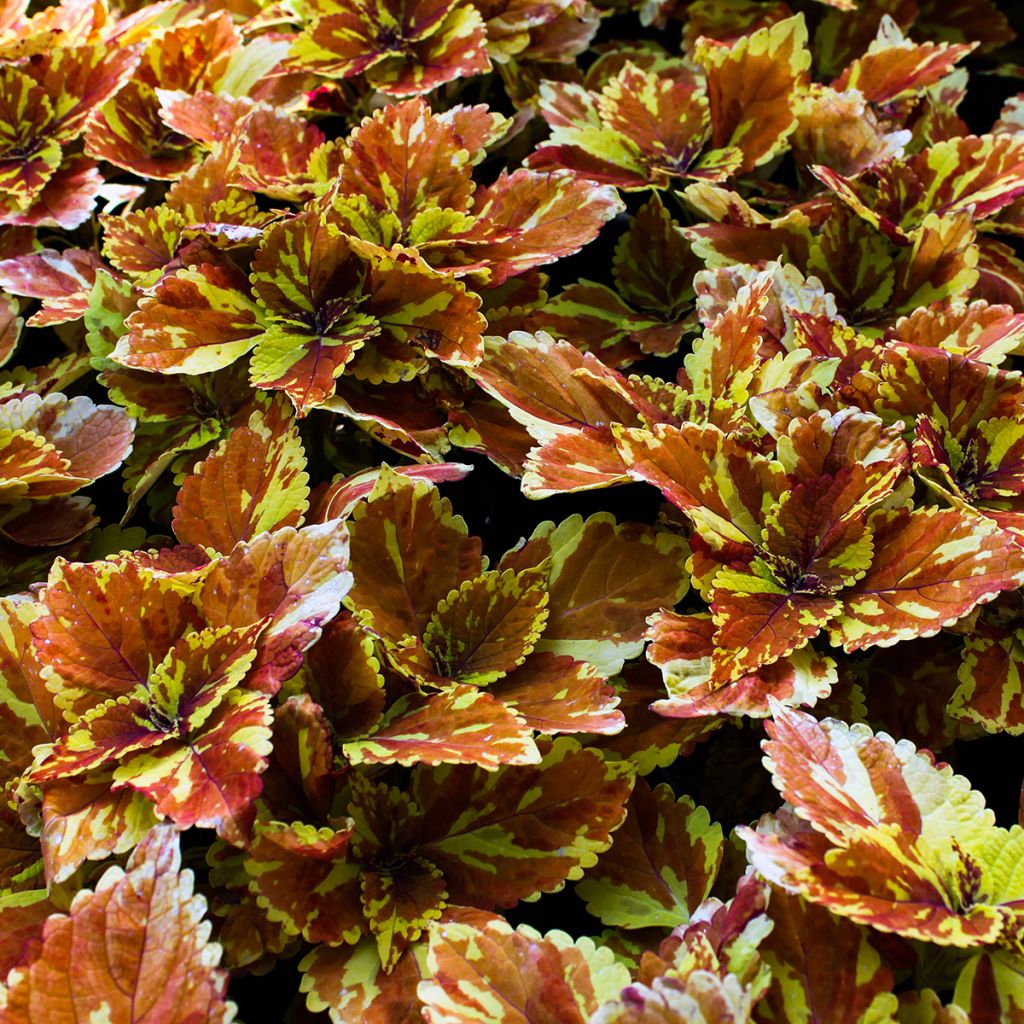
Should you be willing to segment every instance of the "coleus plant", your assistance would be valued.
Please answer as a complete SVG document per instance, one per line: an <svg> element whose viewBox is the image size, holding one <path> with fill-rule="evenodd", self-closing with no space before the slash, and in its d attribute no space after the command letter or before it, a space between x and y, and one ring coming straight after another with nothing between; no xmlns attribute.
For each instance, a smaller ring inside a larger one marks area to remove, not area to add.
<svg viewBox="0 0 1024 1024"><path fill-rule="evenodd" d="M0 1024L317 1020L379 1024L766 1024L777 1021L949 1024L1024 1020L1024 847L1014 754L1024 724L1024 98L1010 20L989 0L718 2L667 0L420 0L29 4L13 0L0 22Z"/></svg>

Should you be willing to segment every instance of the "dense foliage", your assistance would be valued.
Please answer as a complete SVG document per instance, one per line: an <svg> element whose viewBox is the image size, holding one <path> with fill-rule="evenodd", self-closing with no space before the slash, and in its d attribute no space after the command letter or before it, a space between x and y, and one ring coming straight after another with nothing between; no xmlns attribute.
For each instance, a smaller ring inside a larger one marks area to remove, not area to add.
<svg viewBox="0 0 1024 1024"><path fill-rule="evenodd" d="M1024 1021L1024 828L1014 822L1024 718L1024 378L1024 99L1010 22L987 0L132 0L10 1L0 17L0 1024L198 1024L233 1020L389 1024L729 1024L783 1022L962 1024Z"/></svg>

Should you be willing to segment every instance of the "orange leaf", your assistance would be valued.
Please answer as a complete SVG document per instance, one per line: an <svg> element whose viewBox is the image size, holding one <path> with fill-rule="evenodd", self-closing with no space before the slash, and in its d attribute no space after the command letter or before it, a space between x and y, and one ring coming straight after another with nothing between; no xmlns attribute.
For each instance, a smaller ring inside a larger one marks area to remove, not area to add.
<svg viewBox="0 0 1024 1024"><path fill-rule="evenodd" d="M29 967L16 969L7 979L3 1024L68 1024L88 1020L122 1024L193 1024L197 1021L225 1024L233 1019L235 1007L226 1001L227 972L219 968L220 946L209 942L210 924L203 920L207 901L193 892L192 872L182 872L177 833L172 827L155 827L128 860L127 870L109 867L94 891L79 891L68 914L52 914L45 923L40 954Z"/></svg>

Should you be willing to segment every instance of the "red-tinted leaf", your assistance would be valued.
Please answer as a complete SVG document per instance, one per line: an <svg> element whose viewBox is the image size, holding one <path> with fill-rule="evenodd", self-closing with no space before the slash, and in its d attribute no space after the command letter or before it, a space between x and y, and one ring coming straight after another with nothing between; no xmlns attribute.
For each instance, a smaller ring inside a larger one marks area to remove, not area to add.
<svg viewBox="0 0 1024 1024"><path fill-rule="evenodd" d="M272 717L268 698L263 694L236 689L229 692L200 730L165 748L139 754L125 761L114 773L114 788L130 787L152 800L158 813L171 819L182 829L194 826L216 829L221 838L237 845L245 842L255 814L254 800L261 790L260 773L265 769L271 748L270 742Z"/></svg>
<svg viewBox="0 0 1024 1024"><path fill-rule="evenodd" d="M796 121L795 110L797 97L810 63L805 21L798 15L744 37L731 47L706 41L699 45L695 56L707 71L707 89L712 127L711 143L717 148L737 147L743 155L737 173L745 173L769 159L782 148Z"/></svg>
<svg viewBox="0 0 1024 1024"><path fill-rule="evenodd" d="M587 662L578 661L567 655L555 655L549 652L538 652L528 657L523 665L490 687L489 692L507 706L533 730L542 734L579 733L606 735L619 733L626 723L622 713L616 710L619 700L613 687Z"/></svg>
<svg viewBox="0 0 1024 1024"><path fill-rule="evenodd" d="M348 519L361 500L369 496L382 472L382 468L369 468L351 476L336 478L329 484L320 484L311 495L311 510L308 518L310 522L325 522L332 519ZM438 483L464 479L472 469L468 464L446 462L439 464L411 465L394 467L395 472L414 478L422 478Z"/></svg>
<svg viewBox="0 0 1024 1024"><path fill-rule="evenodd" d="M723 838L720 826L712 823L706 810L685 797L677 800L666 784L652 789L643 779L636 782L629 802L626 822L615 834L611 846L577 886L577 892L587 903L589 911L607 925L631 928L682 926L709 894L721 860Z"/></svg>
<svg viewBox="0 0 1024 1024"><path fill-rule="evenodd" d="M711 680L716 627L709 615L679 615L663 611L650 619L648 660L661 669L668 697L651 704L651 710L670 717L691 718L724 714L764 717L769 713L769 696L788 706L811 705L828 694L836 679L835 663L829 658L819 655L808 646L755 672L721 686Z"/></svg>
<svg viewBox="0 0 1024 1024"><path fill-rule="evenodd" d="M238 542L252 539L260 532L299 524L307 507L308 490L304 451L294 422L276 404L266 412L255 411L249 419L248 425L236 428L183 484L178 493L173 524L176 536L183 543L194 543L227 553Z"/></svg>
<svg viewBox="0 0 1024 1024"><path fill-rule="evenodd" d="M866 575L843 593L843 612L828 626L831 640L851 651L875 644L889 645L899 640L932 635L1003 591L1017 588L1024 579L1024 556L1016 545L1006 543L1002 531L988 521L951 510L925 509L912 511L879 512L871 519L874 536L874 562Z"/></svg>
<svg viewBox="0 0 1024 1024"><path fill-rule="evenodd" d="M469 245L468 256L486 266L489 284L494 286L533 267L543 265L574 253L595 238L603 225L624 208L614 189L581 181L568 174L544 174L522 169L509 174L504 171L495 183L476 194L473 211L478 220L460 241Z"/></svg>
<svg viewBox="0 0 1024 1024"><path fill-rule="evenodd" d="M256 661L248 680L249 685L272 692L301 665L303 652L319 638L322 626L339 612L341 600L352 584L352 575L346 571L348 560L348 537L344 526L331 522L298 530L286 526L269 533L258 533L251 542L237 544L226 557L217 561L205 577L199 598L206 620L213 625L245 626L269 618L258 644Z"/></svg>
<svg viewBox="0 0 1024 1024"><path fill-rule="evenodd" d="M221 948L208 942L210 927L203 919L207 901L193 894L192 873L182 872L177 833L167 826L154 829L129 860L126 871L113 866L103 875L94 891L82 890L72 904L69 915L54 914L46 922L39 954L33 963L8 977L5 1019L14 1024L45 1024L82 1019L81 1015L123 1024L155 1020L173 1024L190 1024L195 1020L226 1023L234 1017L234 1006L226 1001L227 973L217 967Z"/></svg>
<svg viewBox="0 0 1024 1024"><path fill-rule="evenodd" d="M633 523L616 523L613 516L600 512L586 520L574 515L558 525L542 523L523 547L507 553L501 564L520 569L533 566L547 567L550 615L538 649L585 659L609 675L619 670L624 659L640 653L647 617L660 607L675 605L689 589L684 570L687 548L681 536Z"/></svg>
<svg viewBox="0 0 1024 1024"><path fill-rule="evenodd" d="M351 550L350 567L356 579L347 601L365 618L376 634L396 642L405 636L419 636L440 601L466 579L478 575L482 567L480 540L470 537L463 521L452 513L451 506L429 482L409 480L390 471L382 474L366 504L358 507L350 522Z"/></svg>
<svg viewBox="0 0 1024 1024"><path fill-rule="evenodd" d="M598 753L563 737L546 746L542 762L535 766L512 766L493 772L462 766L415 770L410 791L423 814L423 852L444 874L452 901L485 907L509 906L537 892L559 890L566 880L576 880L610 842L610 833L621 824L634 770L627 762L604 762Z"/></svg>
<svg viewBox="0 0 1024 1024"><path fill-rule="evenodd" d="M155 653L159 659L188 628L199 624L198 612L189 598L170 582L144 572L129 563L106 562L78 564L58 561L52 570L42 598L48 612L31 625L33 640L40 663L54 671L63 683L58 694L58 704L76 715L107 698L126 694L147 681ZM136 609L136 615L124 617L125 608Z"/></svg>
<svg viewBox="0 0 1024 1024"><path fill-rule="evenodd" d="M597 950L588 938L574 944L564 933L541 934L524 925L514 930L499 917L478 915L433 926L427 962L429 977L418 986L418 994L424 1004L423 1017L431 1024L459 1024L486 1019L494 1024L556 1024L583 1024L612 990L629 980L625 967L613 964L610 949Z"/></svg>
<svg viewBox="0 0 1024 1024"><path fill-rule="evenodd" d="M422 765L449 764L472 764L491 771L505 764L536 764L541 756L532 738L531 726L490 693L469 685L455 685L441 693L424 697L414 694L399 699L387 712L370 735L346 743L342 749L352 763Z"/></svg>
<svg viewBox="0 0 1024 1024"><path fill-rule="evenodd" d="M103 860L112 854L126 853L139 843L150 828L159 820L150 801L142 794L129 790L110 792L111 776L101 772L94 780L66 780L44 786L41 840L47 879L52 882L64 882L85 860Z"/></svg>
<svg viewBox="0 0 1024 1024"><path fill-rule="evenodd" d="M275 822L259 822L244 867L250 878L250 889L273 921L282 923L289 932L302 935L307 941L335 944L356 941L366 928L359 904L359 864L346 858L352 829L317 828L297 822L291 825Z"/></svg>
<svg viewBox="0 0 1024 1024"><path fill-rule="evenodd" d="M247 279L235 269L209 263L201 263L163 278L152 297L143 299L126 321L128 331L117 343L111 358L129 367L165 373L203 373L223 368L246 354L253 346L260 329L257 320L258 308L250 297Z"/></svg>
<svg viewBox="0 0 1024 1024"><path fill-rule="evenodd" d="M306 1005L313 1012L330 1011L332 1021L339 1022L357 1019L364 1024L418 1024L422 1023L421 1005L416 995L416 987L424 972L414 952L408 950L388 974L383 970L376 942L372 937L366 937L356 944L331 947L320 944L299 964L303 974L300 991L306 994Z"/></svg>

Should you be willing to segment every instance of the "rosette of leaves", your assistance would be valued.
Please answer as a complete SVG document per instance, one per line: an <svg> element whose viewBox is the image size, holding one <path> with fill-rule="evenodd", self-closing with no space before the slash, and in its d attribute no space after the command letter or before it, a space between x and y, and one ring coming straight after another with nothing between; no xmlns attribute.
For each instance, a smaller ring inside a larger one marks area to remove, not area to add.
<svg viewBox="0 0 1024 1024"><path fill-rule="evenodd" d="M774 783L788 802L781 811L760 821L755 829L741 829L751 861L764 877L843 917L891 933L963 950L955 986L955 1003L968 1009L988 998L1009 1014L1020 997L1015 965L1019 956L1019 827L998 828L981 795L947 765L937 764L929 753L867 728L827 719L819 722L804 713L776 707L764 747Z"/></svg>
<svg viewBox="0 0 1024 1024"><path fill-rule="evenodd" d="M581 177L629 189L676 187L682 178L721 181L735 174L746 174L784 150L796 125L799 98L806 88L810 61L805 20L798 14L744 36L730 47L712 38L702 38L693 55L699 71L681 62L651 69L628 61L596 89L567 82L545 82L540 89L541 112L552 129L550 138L530 156L531 167L566 167Z"/></svg>
<svg viewBox="0 0 1024 1024"><path fill-rule="evenodd" d="M345 602L352 611L355 635L337 636L336 658L324 660L311 692L328 710L336 700L327 674L331 663L370 664L354 640L361 635L373 653L372 671L359 673L382 687L370 725L354 736L339 712L328 712L345 737L340 749L351 762L368 764L467 763L494 769L503 764L530 764L540 759L533 733L616 733L625 725L608 678L641 649L645 620L658 605L674 605L685 592L685 545L676 535L600 516L543 524L523 546L507 553L494 569L487 569L480 544L430 481L384 471L351 517L353 588Z"/></svg>
<svg viewBox="0 0 1024 1024"><path fill-rule="evenodd" d="M462 286L433 272L412 254L380 256L360 250L329 217L312 210L268 229L252 262L251 282L231 262L196 264L164 278L125 321L125 331L109 357L122 365L152 372L196 375L220 370L251 352L250 381L258 388L285 392L301 415L327 402L334 392L336 377L347 370L359 379L377 383L407 379L426 369L430 356L458 364L473 361L482 323L476 311L476 302Z"/></svg>

